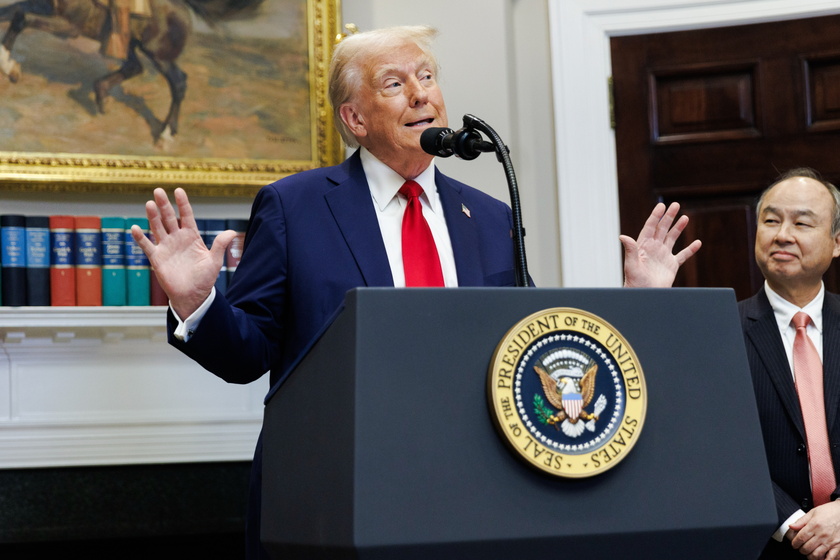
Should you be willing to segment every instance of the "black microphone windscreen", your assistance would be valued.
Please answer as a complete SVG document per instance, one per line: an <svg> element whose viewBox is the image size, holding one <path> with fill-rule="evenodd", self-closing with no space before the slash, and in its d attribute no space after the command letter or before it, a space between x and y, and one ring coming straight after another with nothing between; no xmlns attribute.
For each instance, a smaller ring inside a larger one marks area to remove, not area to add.
<svg viewBox="0 0 840 560"><path fill-rule="evenodd" d="M444 157L448 157L453 154L452 150L443 146L443 140L447 135L451 135L454 131L449 128L444 128L434 127L425 130L421 135L420 142L421 147L426 153L437 156Z"/></svg>

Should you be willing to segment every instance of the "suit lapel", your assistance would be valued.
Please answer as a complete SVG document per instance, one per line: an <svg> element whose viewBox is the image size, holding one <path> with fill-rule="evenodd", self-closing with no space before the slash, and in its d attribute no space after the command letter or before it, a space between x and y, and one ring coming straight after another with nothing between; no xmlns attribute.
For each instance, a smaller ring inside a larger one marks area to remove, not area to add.
<svg viewBox="0 0 840 560"><path fill-rule="evenodd" d="M788 360L772 308L762 287L760 292L750 300L751 304L748 310L748 317L752 322L746 329L745 333L755 347L768 375L775 387L782 404L804 439L804 427L799 402Z"/></svg>
<svg viewBox="0 0 840 560"><path fill-rule="evenodd" d="M367 286L393 286L393 280L384 244L366 178L357 151L333 172L328 178L337 185L325 194L325 199L340 230L357 264Z"/></svg>
<svg viewBox="0 0 840 560"><path fill-rule="evenodd" d="M831 428L836 420L840 403L840 302L836 296L826 292L823 308L823 357L824 387L826 406L827 425Z"/></svg>
<svg viewBox="0 0 840 560"><path fill-rule="evenodd" d="M479 237L474 219L469 216L469 208L462 195L460 186L452 181L436 169L435 173L436 183L451 241L458 279L459 286L484 286L484 275L481 264Z"/></svg>

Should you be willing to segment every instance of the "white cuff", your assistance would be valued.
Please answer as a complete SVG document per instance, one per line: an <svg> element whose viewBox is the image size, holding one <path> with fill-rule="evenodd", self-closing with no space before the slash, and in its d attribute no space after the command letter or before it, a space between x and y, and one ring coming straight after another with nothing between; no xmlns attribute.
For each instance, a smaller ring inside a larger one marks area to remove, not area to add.
<svg viewBox="0 0 840 560"><path fill-rule="evenodd" d="M790 517L786 519L773 535L772 538L778 542L783 542L785 536L790 527L790 525L796 521L800 518L805 515L804 511L800 509L793 513Z"/></svg>
<svg viewBox="0 0 840 560"><path fill-rule="evenodd" d="M174 310L170 304L170 308L174 316L179 323L173 333L175 338L183 342L187 342L194 333L209 307L214 300L216 292L215 287L213 287L210 294L204 302L186 319L182 320Z"/></svg>

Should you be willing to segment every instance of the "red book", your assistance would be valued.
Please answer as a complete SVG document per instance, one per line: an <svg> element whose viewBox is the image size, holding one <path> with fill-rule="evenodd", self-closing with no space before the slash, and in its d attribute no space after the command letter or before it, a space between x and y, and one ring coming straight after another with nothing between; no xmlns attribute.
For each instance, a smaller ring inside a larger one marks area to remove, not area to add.
<svg viewBox="0 0 840 560"><path fill-rule="evenodd" d="M97 216L76 216L75 221L75 249L76 305L81 306L102 306L102 267L101 244L101 219Z"/></svg>
<svg viewBox="0 0 840 560"><path fill-rule="evenodd" d="M56 306L76 306L75 276L74 261L75 257L74 244L74 237L75 221L73 216L54 215L49 217L50 229L50 283L51 305Z"/></svg>

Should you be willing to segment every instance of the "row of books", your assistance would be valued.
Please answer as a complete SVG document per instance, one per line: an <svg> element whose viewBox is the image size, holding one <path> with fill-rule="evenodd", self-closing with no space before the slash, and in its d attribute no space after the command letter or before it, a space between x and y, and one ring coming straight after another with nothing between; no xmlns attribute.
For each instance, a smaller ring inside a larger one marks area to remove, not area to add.
<svg viewBox="0 0 840 560"><path fill-rule="evenodd" d="M28 216L3 213L0 217L0 306L133 306L168 305L168 300L151 269L149 261L130 233L132 225L137 225L153 240L147 218L54 215L50 216ZM208 248L219 233L228 229L235 230L238 234L228 249L224 265L216 282L216 290L224 293L241 256L248 221L241 219L208 219L195 221Z"/></svg>

